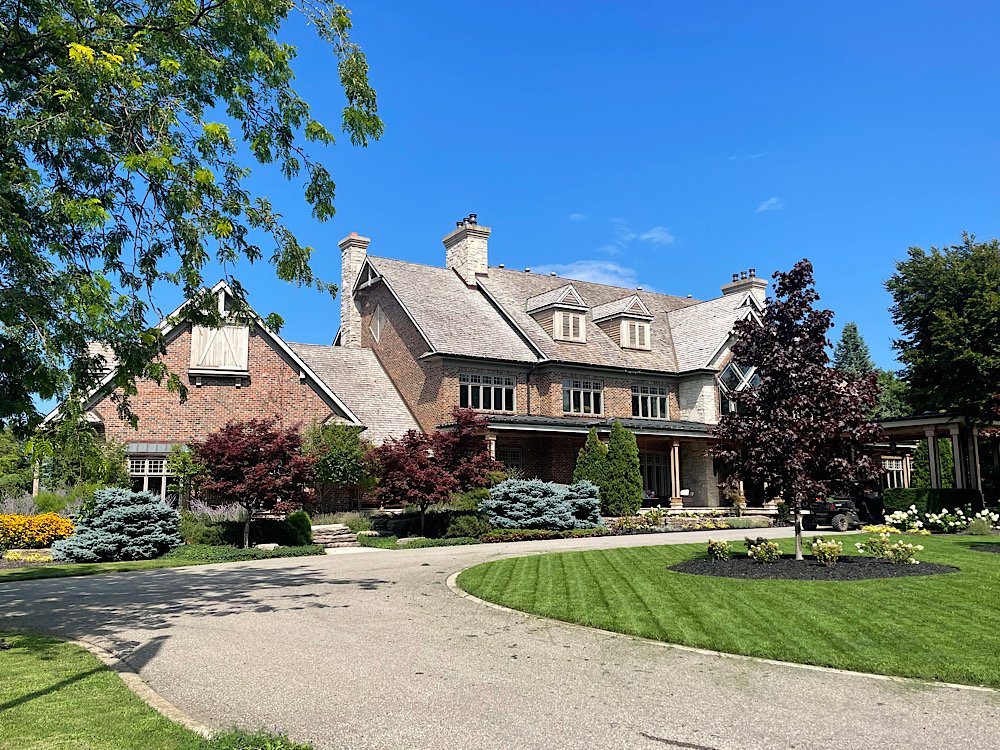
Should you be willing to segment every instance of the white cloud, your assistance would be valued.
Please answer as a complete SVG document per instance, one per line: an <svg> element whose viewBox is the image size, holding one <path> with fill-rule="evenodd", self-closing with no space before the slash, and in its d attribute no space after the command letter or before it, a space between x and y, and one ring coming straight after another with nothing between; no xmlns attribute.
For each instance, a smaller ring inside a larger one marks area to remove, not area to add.
<svg viewBox="0 0 1000 750"><path fill-rule="evenodd" d="M602 260L579 260L566 264L552 264L540 266L532 270L538 273L543 274L555 273L566 278L629 288L639 287L638 275L635 269L623 266L612 261ZM650 287L644 286L644 289L650 290Z"/></svg>
<svg viewBox="0 0 1000 750"><path fill-rule="evenodd" d="M743 156L733 155L729 156L727 160L734 161L749 161L758 159L769 155L771 151L758 152Z"/></svg>
<svg viewBox="0 0 1000 750"><path fill-rule="evenodd" d="M783 205L781 201L778 197L770 197L759 205L754 213L760 213L770 211L779 210L783 208Z"/></svg>
<svg viewBox="0 0 1000 750"><path fill-rule="evenodd" d="M667 245L673 243L675 239L671 232L665 227L658 225L641 234L639 239L645 241L655 244Z"/></svg>
<svg viewBox="0 0 1000 750"><path fill-rule="evenodd" d="M581 221L586 219L586 215L578 212L574 212L567 216L567 220L572 222Z"/></svg>

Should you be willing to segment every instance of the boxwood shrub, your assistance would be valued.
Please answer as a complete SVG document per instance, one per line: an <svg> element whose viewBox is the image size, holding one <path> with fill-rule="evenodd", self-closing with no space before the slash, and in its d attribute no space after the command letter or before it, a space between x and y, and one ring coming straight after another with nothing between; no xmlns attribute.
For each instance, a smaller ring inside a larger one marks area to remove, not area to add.
<svg viewBox="0 0 1000 750"><path fill-rule="evenodd" d="M964 489L952 488L931 489L927 488L889 488L884 491L883 495L884 513L889 514L898 510L904 511L909 509L911 505L916 507L919 512L928 512L935 513L944 508L953 509L970 505L976 511L983 509L983 501L982 494L977 490L969 488Z"/></svg>

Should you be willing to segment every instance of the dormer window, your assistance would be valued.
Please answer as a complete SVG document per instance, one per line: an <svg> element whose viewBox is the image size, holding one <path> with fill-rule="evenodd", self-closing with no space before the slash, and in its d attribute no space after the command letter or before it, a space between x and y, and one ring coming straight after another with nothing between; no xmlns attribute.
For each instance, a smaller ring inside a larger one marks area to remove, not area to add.
<svg viewBox="0 0 1000 750"><path fill-rule="evenodd" d="M650 339L650 326L649 322L632 320L621 320L621 347L626 348L648 350L651 348Z"/></svg>
<svg viewBox="0 0 1000 750"><path fill-rule="evenodd" d="M572 285L565 285L528 299L526 303L526 310L546 331L556 341L586 343L587 315L588 307Z"/></svg>
<svg viewBox="0 0 1000 750"><path fill-rule="evenodd" d="M586 342L586 319L584 314L576 312L558 310L554 312L553 330L555 339L560 340L574 342Z"/></svg>
<svg viewBox="0 0 1000 750"><path fill-rule="evenodd" d="M594 322L614 341L623 349L650 350L652 345L651 336L651 324L654 317L638 295L631 296L609 302L595 307L592 312Z"/></svg>

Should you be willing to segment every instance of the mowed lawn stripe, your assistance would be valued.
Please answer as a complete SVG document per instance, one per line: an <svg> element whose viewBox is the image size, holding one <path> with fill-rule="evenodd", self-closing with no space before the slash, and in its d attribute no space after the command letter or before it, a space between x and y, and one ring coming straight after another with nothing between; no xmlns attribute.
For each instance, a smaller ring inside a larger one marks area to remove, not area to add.
<svg viewBox="0 0 1000 750"><path fill-rule="evenodd" d="M1000 687L1000 606L996 603L1000 584L1000 555L971 550L969 545L989 540L971 537L937 536L912 538L926 547L919 559L959 567L959 573L864 581L752 581L682 574L667 569L676 562L705 556L704 545L677 545L549 554L484 563L461 573L458 584L480 598L549 617L670 642L728 652L870 672ZM846 553L861 536L842 536ZM782 540L783 551L792 552L792 540ZM536 577L545 570L545 584ZM508 574L497 576L496 567Z"/></svg>

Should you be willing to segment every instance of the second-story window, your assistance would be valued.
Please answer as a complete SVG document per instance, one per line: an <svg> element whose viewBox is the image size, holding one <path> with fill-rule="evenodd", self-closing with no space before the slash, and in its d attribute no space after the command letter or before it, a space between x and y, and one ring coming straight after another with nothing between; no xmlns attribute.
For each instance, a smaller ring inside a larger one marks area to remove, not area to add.
<svg viewBox="0 0 1000 750"><path fill-rule="evenodd" d="M624 320L621 325L622 346L626 348L641 349L651 349L650 332L650 327L649 323L642 321L638 321Z"/></svg>
<svg viewBox="0 0 1000 750"><path fill-rule="evenodd" d="M376 343L380 342L381 334L385 324L385 316L380 304L377 304L371 318L370 326L370 330Z"/></svg>
<svg viewBox="0 0 1000 750"><path fill-rule="evenodd" d="M564 379L563 384L563 412L571 414L598 415L603 414L603 383L599 381L572 379Z"/></svg>
<svg viewBox="0 0 1000 750"><path fill-rule="evenodd" d="M669 419L668 391L666 387L636 384L631 387L632 397L632 416L641 418L662 419Z"/></svg>
<svg viewBox="0 0 1000 750"><path fill-rule="evenodd" d="M480 373L461 373L459 377L459 404L461 408L469 408L482 411L492 411L515 412L516 408L515 393L516 389L516 379L513 375Z"/></svg>
<svg viewBox="0 0 1000 750"><path fill-rule="evenodd" d="M747 367L731 362L723 371L719 377L720 409L723 414L737 411L737 404L734 396L739 393L758 386L760 382L760 378L755 367Z"/></svg>

